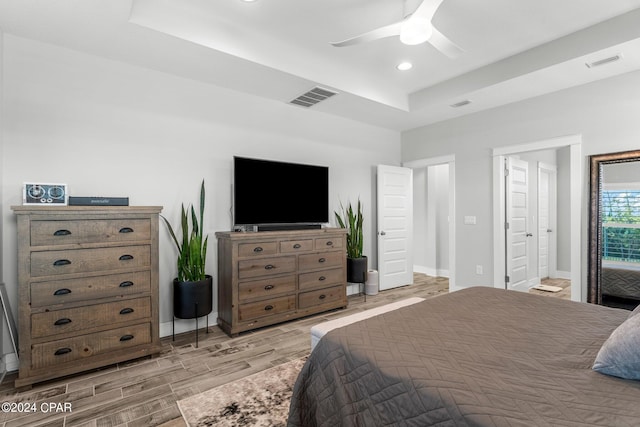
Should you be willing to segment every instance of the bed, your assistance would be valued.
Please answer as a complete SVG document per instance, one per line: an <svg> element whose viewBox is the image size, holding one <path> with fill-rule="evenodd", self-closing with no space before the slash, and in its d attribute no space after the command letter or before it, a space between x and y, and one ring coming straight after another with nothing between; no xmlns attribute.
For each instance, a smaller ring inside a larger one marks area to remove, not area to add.
<svg viewBox="0 0 640 427"><path fill-rule="evenodd" d="M603 295L636 300L640 300L640 270L636 267L626 267L618 265L605 263L603 261L601 282Z"/></svg>
<svg viewBox="0 0 640 427"><path fill-rule="evenodd" d="M592 370L595 358L604 342L629 316L629 311L511 291L477 287L430 299L328 332L318 343L298 376L291 401L288 426L514 426L640 426L640 381L609 376Z"/></svg>

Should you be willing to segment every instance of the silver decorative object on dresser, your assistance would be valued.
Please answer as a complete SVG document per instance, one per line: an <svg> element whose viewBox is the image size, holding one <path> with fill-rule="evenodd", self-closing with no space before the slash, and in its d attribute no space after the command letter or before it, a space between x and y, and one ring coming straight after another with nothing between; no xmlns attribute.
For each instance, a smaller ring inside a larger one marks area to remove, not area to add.
<svg viewBox="0 0 640 427"><path fill-rule="evenodd" d="M25 387L34 383L160 352L158 302L158 217L161 207L13 206L13 211L17 215L18 249L18 303L19 375L15 382L16 387Z"/></svg>

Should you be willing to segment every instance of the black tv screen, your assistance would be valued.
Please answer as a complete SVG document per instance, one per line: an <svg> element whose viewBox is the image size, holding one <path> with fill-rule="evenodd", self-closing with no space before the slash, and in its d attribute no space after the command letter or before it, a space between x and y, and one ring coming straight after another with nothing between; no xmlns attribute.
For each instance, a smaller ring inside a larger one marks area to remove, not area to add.
<svg viewBox="0 0 640 427"><path fill-rule="evenodd" d="M329 194L328 167L239 157L234 157L234 225L286 224L318 224L328 222L329 212Z"/></svg>

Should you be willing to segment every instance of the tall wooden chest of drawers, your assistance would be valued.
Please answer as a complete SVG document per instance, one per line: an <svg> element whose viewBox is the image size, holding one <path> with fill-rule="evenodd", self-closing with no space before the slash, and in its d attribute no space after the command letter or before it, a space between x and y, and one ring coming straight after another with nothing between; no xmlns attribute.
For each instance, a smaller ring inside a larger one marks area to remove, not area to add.
<svg viewBox="0 0 640 427"><path fill-rule="evenodd" d="M161 207L13 206L17 219L18 245L18 287L19 375L15 382L16 387L29 386L34 383L160 352L158 300L158 217Z"/></svg>
<svg viewBox="0 0 640 427"><path fill-rule="evenodd" d="M245 233L241 232L216 232L218 240L218 325L229 335L333 309L347 306L346 287L346 230L337 228L315 230L273 231Z"/></svg>

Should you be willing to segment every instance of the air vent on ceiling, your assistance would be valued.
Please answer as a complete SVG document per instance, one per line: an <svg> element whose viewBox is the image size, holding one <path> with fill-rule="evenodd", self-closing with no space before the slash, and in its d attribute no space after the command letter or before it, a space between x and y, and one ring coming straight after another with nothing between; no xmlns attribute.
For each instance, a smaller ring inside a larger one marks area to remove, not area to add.
<svg viewBox="0 0 640 427"><path fill-rule="evenodd" d="M314 88L292 100L289 103L305 107L310 107L324 100L337 94L338 93L327 89L319 87L314 87Z"/></svg>
<svg viewBox="0 0 640 427"><path fill-rule="evenodd" d="M622 59L622 54L616 54L616 55L602 59L596 61L590 62L585 63L585 64L588 68L592 68L603 65L618 61L618 60Z"/></svg>
<svg viewBox="0 0 640 427"><path fill-rule="evenodd" d="M473 101L468 100L464 100L450 105L450 107L454 108L458 108L469 104Z"/></svg>

